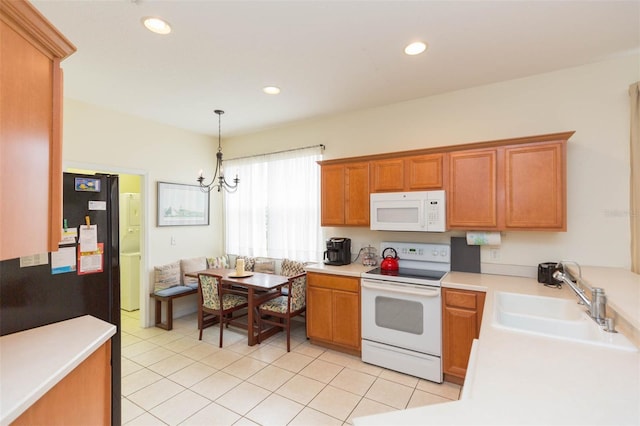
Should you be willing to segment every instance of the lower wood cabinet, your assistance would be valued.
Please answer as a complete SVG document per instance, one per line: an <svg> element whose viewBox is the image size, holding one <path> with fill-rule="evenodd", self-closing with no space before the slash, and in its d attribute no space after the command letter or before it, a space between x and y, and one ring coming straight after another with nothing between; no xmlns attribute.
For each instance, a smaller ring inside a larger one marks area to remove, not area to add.
<svg viewBox="0 0 640 426"><path fill-rule="evenodd" d="M111 343L110 339L73 370L15 420L11 425L111 425Z"/></svg>
<svg viewBox="0 0 640 426"><path fill-rule="evenodd" d="M318 344L345 352L360 355L361 346L360 293L360 279L356 277L307 272L307 309L306 314L307 334L312 343Z"/></svg>
<svg viewBox="0 0 640 426"><path fill-rule="evenodd" d="M442 362L445 381L463 384L469 359L473 339L478 338L480 330L485 298L486 293L466 290L443 288L442 293L443 333L443 345Z"/></svg>

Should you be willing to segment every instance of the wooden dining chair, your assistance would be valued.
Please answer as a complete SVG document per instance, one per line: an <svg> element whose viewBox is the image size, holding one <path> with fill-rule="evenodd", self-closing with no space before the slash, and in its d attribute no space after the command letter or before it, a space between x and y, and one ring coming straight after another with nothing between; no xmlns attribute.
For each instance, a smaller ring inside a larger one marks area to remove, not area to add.
<svg viewBox="0 0 640 426"><path fill-rule="evenodd" d="M198 276L198 296L199 300L198 307L198 316L199 340L202 340L203 329L216 323L216 318L220 328L219 348L223 346L223 329L231 324L246 328L246 325L236 322L237 319L247 315L246 311L234 316L234 314L243 309L248 307L248 302L246 292L239 291L223 284L221 276L207 273L200 273Z"/></svg>
<svg viewBox="0 0 640 426"><path fill-rule="evenodd" d="M287 352L290 352L290 343L291 321L293 317L303 314L306 310L306 273L304 269L304 264L300 262L290 261L285 259L282 264L282 270L281 274L289 277L288 282L281 290L280 294L260 304L257 309L258 313L257 317L258 327L258 343L260 343L260 337L263 325L266 324L282 328L286 331L287 347Z"/></svg>

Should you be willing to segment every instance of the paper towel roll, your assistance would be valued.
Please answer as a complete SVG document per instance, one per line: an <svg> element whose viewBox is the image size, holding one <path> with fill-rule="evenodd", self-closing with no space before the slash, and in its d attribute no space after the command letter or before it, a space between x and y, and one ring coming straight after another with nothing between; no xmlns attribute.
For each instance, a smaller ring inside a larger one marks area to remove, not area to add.
<svg viewBox="0 0 640 426"><path fill-rule="evenodd" d="M500 232L467 232L466 236L467 244L470 245L484 245L499 246L501 243L501 236Z"/></svg>

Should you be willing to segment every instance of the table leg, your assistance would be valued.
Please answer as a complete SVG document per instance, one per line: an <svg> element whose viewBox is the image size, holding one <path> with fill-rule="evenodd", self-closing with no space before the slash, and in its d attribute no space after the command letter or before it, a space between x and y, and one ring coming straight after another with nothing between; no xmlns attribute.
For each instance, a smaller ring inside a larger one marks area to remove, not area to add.
<svg viewBox="0 0 640 426"><path fill-rule="evenodd" d="M250 346L255 346L256 340L254 333L254 306L255 302L254 289L248 286L248 295L247 293L248 301L248 315L247 319L248 323L247 322L248 344Z"/></svg>

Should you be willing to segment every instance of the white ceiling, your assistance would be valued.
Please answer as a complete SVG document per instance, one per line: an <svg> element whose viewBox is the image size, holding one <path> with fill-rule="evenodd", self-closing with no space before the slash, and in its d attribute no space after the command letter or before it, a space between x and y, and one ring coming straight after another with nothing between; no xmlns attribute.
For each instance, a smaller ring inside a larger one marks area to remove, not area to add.
<svg viewBox="0 0 640 426"><path fill-rule="evenodd" d="M218 121L213 109L223 109L222 137L257 131L305 119L383 105L598 61L640 50L640 1L597 1L303 1L124 0L90 1L41 0L32 2L79 50L62 63L65 71L65 96L78 100L204 134L218 135ZM165 37L151 33L141 25L142 16L159 16L170 22L174 31ZM414 40L423 40L430 46L424 54L412 58L403 53L404 46ZM270 97L260 91L266 85L281 86L282 94Z"/></svg>

